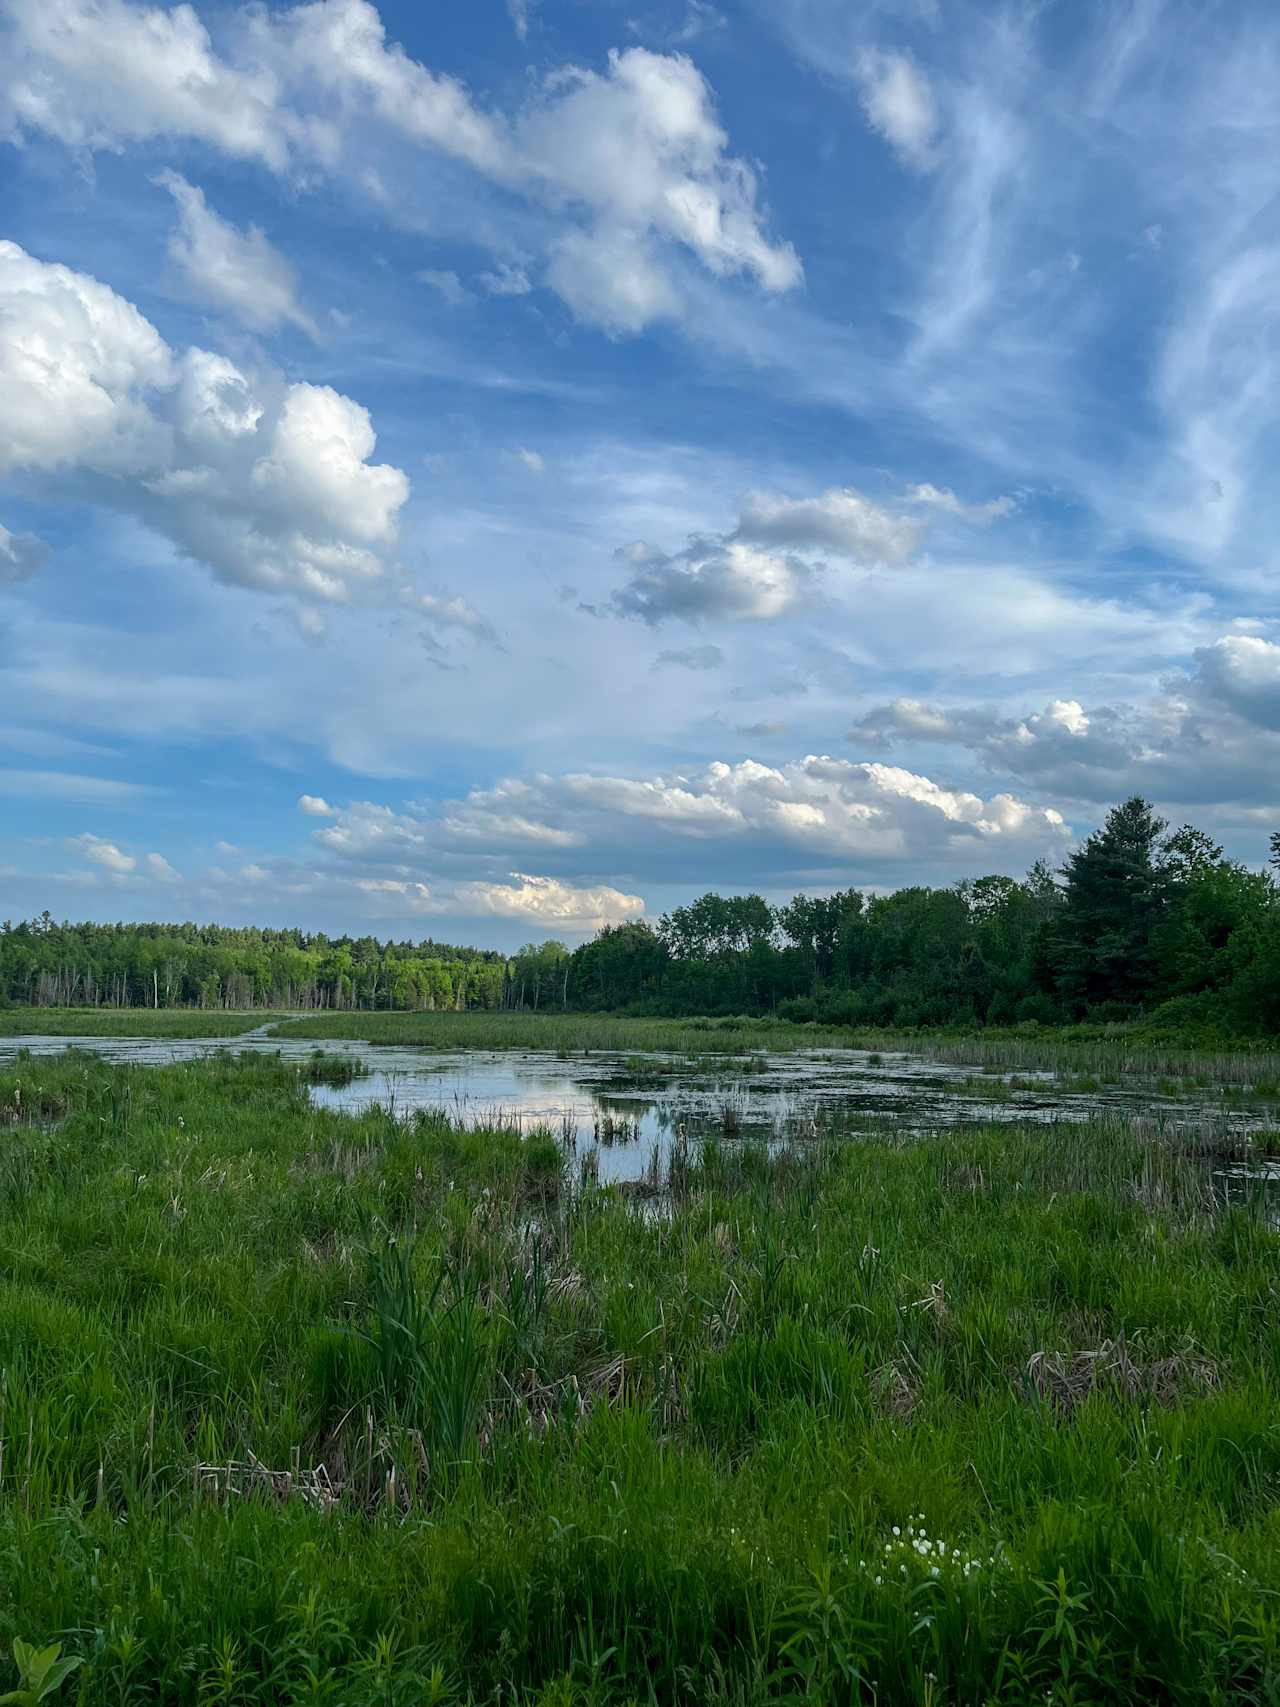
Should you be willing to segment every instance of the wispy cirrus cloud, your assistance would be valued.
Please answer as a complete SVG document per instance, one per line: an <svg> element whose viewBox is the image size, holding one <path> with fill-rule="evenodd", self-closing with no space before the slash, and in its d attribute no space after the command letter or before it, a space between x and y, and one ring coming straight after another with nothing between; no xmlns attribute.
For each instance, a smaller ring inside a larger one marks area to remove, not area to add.
<svg viewBox="0 0 1280 1707"><path fill-rule="evenodd" d="M150 785L91 775L60 771L9 768L0 770L0 797L33 802L57 802L109 805L143 802L154 791Z"/></svg>
<svg viewBox="0 0 1280 1707"><path fill-rule="evenodd" d="M255 225L242 231L210 208L202 191L173 170L164 170L155 181L174 198L178 220L170 239L169 252L197 299L225 310L254 331L270 332L289 322L315 338L317 326L299 304L297 271Z"/></svg>

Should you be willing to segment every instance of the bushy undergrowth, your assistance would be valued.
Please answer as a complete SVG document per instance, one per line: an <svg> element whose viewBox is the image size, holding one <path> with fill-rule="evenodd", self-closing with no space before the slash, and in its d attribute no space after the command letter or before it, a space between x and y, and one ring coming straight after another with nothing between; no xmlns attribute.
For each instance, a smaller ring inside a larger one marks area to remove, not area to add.
<svg viewBox="0 0 1280 1707"><path fill-rule="evenodd" d="M83 1703L818 1703L1268 1702L1280 1687L1279 1236L1256 1205L1217 1206L1201 1162L1124 1126L974 1129L907 1144L890 1131L770 1152L743 1142L691 1154L656 1209L577 1180L551 1137L314 1110L292 1067L259 1056L140 1071L67 1055L0 1070L0 1108L15 1109L0 1150L0 1649L16 1636L82 1660L58 1698Z"/></svg>

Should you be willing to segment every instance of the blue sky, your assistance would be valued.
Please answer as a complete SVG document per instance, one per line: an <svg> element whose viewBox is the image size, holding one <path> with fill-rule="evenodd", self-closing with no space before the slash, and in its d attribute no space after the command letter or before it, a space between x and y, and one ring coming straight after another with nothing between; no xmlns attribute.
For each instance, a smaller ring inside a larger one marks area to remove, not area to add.
<svg viewBox="0 0 1280 1707"><path fill-rule="evenodd" d="M1122 795L1139 790L1256 863L1280 817L1280 615L1276 595L1280 349L1280 15L1267 3L765 0L473 0L473 4L144 5L138 0L0 0L0 914L253 921L509 944L649 915L706 888L896 887L1056 861Z"/></svg>

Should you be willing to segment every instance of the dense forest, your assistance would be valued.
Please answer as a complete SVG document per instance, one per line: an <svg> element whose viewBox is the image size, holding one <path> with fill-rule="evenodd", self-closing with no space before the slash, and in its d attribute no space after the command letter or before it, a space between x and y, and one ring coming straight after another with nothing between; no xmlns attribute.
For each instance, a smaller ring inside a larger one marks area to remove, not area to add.
<svg viewBox="0 0 1280 1707"><path fill-rule="evenodd" d="M1186 825L1174 832L1137 796L1114 809L1057 873L1040 863L1022 880L990 875L944 888L912 887L873 897L853 888L773 907L761 896L707 894L657 921L611 927L572 951L556 940L528 946L513 956L446 945L188 925L59 925L50 918L0 927L0 998L14 1003L339 1009L566 1008L685 1014L773 1013L785 1018L899 1026L1156 1018L1163 1025L1280 1032L1280 832L1272 838L1271 872L1255 872L1229 859L1206 833Z"/></svg>
<svg viewBox="0 0 1280 1707"><path fill-rule="evenodd" d="M608 929L569 956L564 998L568 1006L678 1013L776 1013L779 1017L894 1026L1157 1019L1160 1024L1238 1032L1280 1031L1280 841L1272 836L1271 872L1256 872L1228 859L1208 835L1188 825L1171 832L1145 800L1136 797L1117 807L1056 873L1039 863L1022 881L991 875L944 888L911 887L871 898L854 888L773 908L762 897L707 895L664 916L655 928L639 922ZM525 999L556 1000L558 973L544 946L514 961Z"/></svg>

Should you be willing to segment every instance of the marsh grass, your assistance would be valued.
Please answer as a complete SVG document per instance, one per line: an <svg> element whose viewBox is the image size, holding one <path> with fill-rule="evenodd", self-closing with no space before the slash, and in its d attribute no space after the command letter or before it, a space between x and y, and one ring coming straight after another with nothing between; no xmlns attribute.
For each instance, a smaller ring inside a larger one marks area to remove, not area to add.
<svg viewBox="0 0 1280 1707"><path fill-rule="evenodd" d="M725 1137L677 1146L648 1197L599 1186L594 1146L573 1157L556 1136L369 1109L347 1116L313 1108L292 1065L258 1055L139 1070L70 1054L0 1069L0 1107L32 1073L59 1113L6 1125L0 1162L0 1650L16 1636L83 1661L63 1696L79 1703L677 1703L1271 1702L1280 1676L1279 1235L1253 1204L1222 1204L1206 1160L1159 1123L992 1127L914 1141L889 1124L782 1146Z"/></svg>
<svg viewBox="0 0 1280 1707"><path fill-rule="evenodd" d="M348 1012L310 1015L277 1023L272 1033L283 1038L341 1039L444 1050L541 1050L563 1057L596 1050L634 1057L634 1069L648 1073L663 1070L661 1064L641 1059L641 1053L713 1057L723 1055L755 1057L766 1051L808 1050L851 1045L849 1028L796 1024L754 1017L658 1019L570 1013L486 1012L456 1013Z"/></svg>
<svg viewBox="0 0 1280 1707"><path fill-rule="evenodd" d="M17 1007L0 1009L0 1036L91 1036L201 1039L235 1037L281 1016L263 1010L237 1012L218 1009L79 1008Z"/></svg>
<svg viewBox="0 0 1280 1707"><path fill-rule="evenodd" d="M1064 1088L1088 1091L1137 1079L1162 1083L1166 1093L1212 1088L1220 1093L1271 1098L1280 1084L1280 1052L1270 1039L1243 1040L1228 1047L1150 1035L1134 1025L989 1029L968 1032L928 1029L894 1032L861 1028L846 1033L845 1046L873 1051L873 1058L888 1052L907 1052L996 1073L1053 1072Z"/></svg>
<svg viewBox="0 0 1280 1707"><path fill-rule="evenodd" d="M974 1068L992 1076L1028 1076L1026 1089L1034 1086L1034 1076L1052 1072L1062 1088L1084 1094L1139 1080L1159 1085L1165 1095L1209 1089L1247 1102L1280 1100L1280 1051L1264 1038L1222 1047L1153 1036L1132 1025L990 1029L966 1033L935 1029L890 1031L778 1021L765 1017L655 1019L593 1014L484 1012L458 1013L347 1012L287 1018L275 1023L273 1033L283 1038L341 1039L453 1051L519 1049L548 1051L565 1060L578 1053L597 1051L624 1054L629 1071L647 1076L678 1070L681 1064L652 1058L664 1055L710 1060L727 1055L738 1057L742 1072L763 1071L766 1053L844 1049L867 1050L869 1067L883 1066L885 1055L904 1053Z"/></svg>
<svg viewBox="0 0 1280 1707"><path fill-rule="evenodd" d="M306 1062L298 1068L299 1075L308 1084L341 1087L349 1086L359 1078L368 1076L369 1070L365 1063L338 1056L328 1055L317 1049Z"/></svg>

